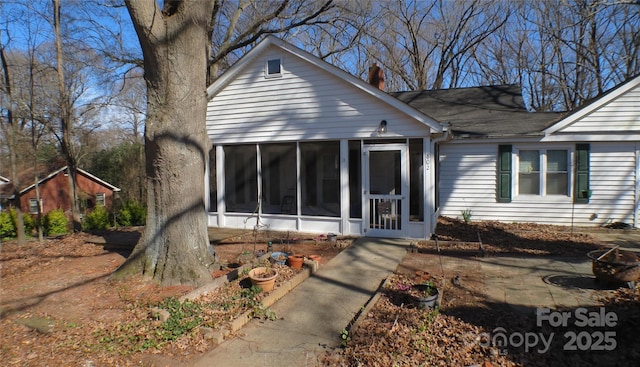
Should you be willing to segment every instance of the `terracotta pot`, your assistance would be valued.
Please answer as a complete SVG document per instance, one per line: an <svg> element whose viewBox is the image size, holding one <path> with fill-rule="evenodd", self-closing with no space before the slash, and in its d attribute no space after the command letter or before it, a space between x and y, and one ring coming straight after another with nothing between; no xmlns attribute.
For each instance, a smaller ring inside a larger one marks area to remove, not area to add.
<svg viewBox="0 0 640 367"><path fill-rule="evenodd" d="M276 270L271 268L263 267L258 267L249 271L249 277L253 285L261 288L264 292L272 291L275 285L275 280L278 274Z"/></svg>
<svg viewBox="0 0 640 367"><path fill-rule="evenodd" d="M304 260L304 256L300 255L290 255L287 260L290 267L294 269L301 269L303 265Z"/></svg>
<svg viewBox="0 0 640 367"><path fill-rule="evenodd" d="M318 263L320 262L322 257L320 256L322 255L316 254L311 254L313 255L309 255L308 258L313 261L317 261Z"/></svg>

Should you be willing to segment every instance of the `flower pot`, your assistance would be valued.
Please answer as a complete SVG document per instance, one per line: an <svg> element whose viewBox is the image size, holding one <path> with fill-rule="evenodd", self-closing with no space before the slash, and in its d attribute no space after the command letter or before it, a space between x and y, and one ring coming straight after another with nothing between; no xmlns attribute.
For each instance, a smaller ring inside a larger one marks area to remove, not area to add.
<svg viewBox="0 0 640 367"><path fill-rule="evenodd" d="M322 257L320 256L322 255L316 254L311 254L313 255L308 255L308 258L313 261L315 261L319 263L320 262Z"/></svg>
<svg viewBox="0 0 640 367"><path fill-rule="evenodd" d="M418 284L413 287L421 294L418 296L414 296L414 300L416 305L419 309L431 309L436 307L439 295L438 289L432 286L424 284Z"/></svg>
<svg viewBox="0 0 640 367"><path fill-rule="evenodd" d="M278 274L276 270L271 268L263 267L258 267L250 270L248 274L252 284L260 288L265 292L271 291L274 287L276 278Z"/></svg>
<svg viewBox="0 0 640 367"><path fill-rule="evenodd" d="M288 254L284 252L273 252L271 256L272 261L279 265L285 265L286 262L289 255L290 254Z"/></svg>
<svg viewBox="0 0 640 367"><path fill-rule="evenodd" d="M289 266L294 269L301 269L303 265L304 260L304 256L300 255L289 255L287 261Z"/></svg>

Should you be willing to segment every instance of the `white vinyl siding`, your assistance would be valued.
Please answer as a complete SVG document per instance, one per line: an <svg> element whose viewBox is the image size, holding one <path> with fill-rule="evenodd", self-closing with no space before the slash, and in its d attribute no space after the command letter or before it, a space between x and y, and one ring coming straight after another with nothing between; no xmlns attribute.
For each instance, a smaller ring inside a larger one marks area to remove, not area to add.
<svg viewBox="0 0 640 367"><path fill-rule="evenodd" d="M255 142L295 141L364 138L376 138L376 132L382 120L388 121L386 137L425 137L430 133L429 127L358 89L349 83L325 71L294 56L287 56L281 78L264 78L265 60L281 58L284 51L272 46L256 58L209 101L207 115L207 130L211 140L217 144L233 144Z"/></svg>
<svg viewBox="0 0 640 367"><path fill-rule="evenodd" d="M619 96L608 103L583 117L579 120L561 130L562 133L580 133L591 132L606 133L640 131L640 99L640 87L637 87Z"/></svg>
<svg viewBox="0 0 640 367"><path fill-rule="evenodd" d="M496 160L498 149L497 144L443 144L440 150L440 215L461 218L462 211L471 210L473 220L496 220L508 222L535 222L549 224L568 225L572 224L582 226L599 225L614 221L633 223L635 206L636 164L635 144L607 143L592 143L590 157L590 188L593 193L589 204L574 204L570 196L558 195L540 196L516 195L511 203L496 203ZM545 144L538 144L541 150L545 149Z"/></svg>

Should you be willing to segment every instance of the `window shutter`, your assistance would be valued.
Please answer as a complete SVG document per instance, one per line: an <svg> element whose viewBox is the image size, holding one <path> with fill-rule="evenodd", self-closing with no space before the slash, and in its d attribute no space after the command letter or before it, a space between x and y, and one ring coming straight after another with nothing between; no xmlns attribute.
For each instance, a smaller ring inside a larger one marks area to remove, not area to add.
<svg viewBox="0 0 640 367"><path fill-rule="evenodd" d="M576 166L575 173L576 171L574 197L574 203L588 203L591 195L589 187L589 166L590 144L576 144Z"/></svg>
<svg viewBox="0 0 640 367"><path fill-rule="evenodd" d="M512 145L499 145L498 149L497 176L497 202L503 203L507 203L511 202L512 172L512 165L511 161Z"/></svg>

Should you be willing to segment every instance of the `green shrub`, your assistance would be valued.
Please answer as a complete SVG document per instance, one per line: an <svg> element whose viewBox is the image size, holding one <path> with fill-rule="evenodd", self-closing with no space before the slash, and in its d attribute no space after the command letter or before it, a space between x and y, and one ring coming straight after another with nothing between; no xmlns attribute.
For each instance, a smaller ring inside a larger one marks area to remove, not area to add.
<svg viewBox="0 0 640 367"><path fill-rule="evenodd" d="M13 207L7 211L0 212L0 238L13 238L17 237L17 212ZM27 235L32 235L35 228L35 221L31 215L27 213L23 213L23 221L25 233Z"/></svg>
<svg viewBox="0 0 640 367"><path fill-rule="evenodd" d="M116 219L118 224L122 226L144 226L146 222L146 208L134 201L128 201L123 204L122 208L118 212Z"/></svg>
<svg viewBox="0 0 640 367"><path fill-rule="evenodd" d="M15 224L13 217L9 211L2 211L0 214L0 239L9 238L13 238L17 236Z"/></svg>
<svg viewBox="0 0 640 367"><path fill-rule="evenodd" d="M96 206L91 213L85 216L82 226L84 230L103 230L109 228L110 226L109 214L104 206Z"/></svg>
<svg viewBox="0 0 640 367"><path fill-rule="evenodd" d="M67 234L68 220L64 213L63 209L58 209L49 212L45 215L44 220L44 231L45 235L50 236L54 235Z"/></svg>
<svg viewBox="0 0 640 367"><path fill-rule="evenodd" d="M34 230L36 226L35 220L30 214L26 213L23 216L23 221L24 225L25 233L29 236L33 235Z"/></svg>

